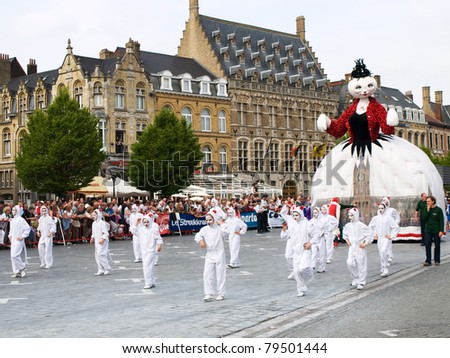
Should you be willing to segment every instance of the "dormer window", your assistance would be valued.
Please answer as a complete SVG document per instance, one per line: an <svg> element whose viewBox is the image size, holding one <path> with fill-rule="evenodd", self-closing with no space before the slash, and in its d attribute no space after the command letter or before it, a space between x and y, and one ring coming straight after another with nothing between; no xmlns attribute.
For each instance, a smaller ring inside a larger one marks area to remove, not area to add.
<svg viewBox="0 0 450 358"><path fill-rule="evenodd" d="M266 50L266 46L265 39L261 39L263 40L258 40L258 42L257 43L260 50L261 51L265 52Z"/></svg>
<svg viewBox="0 0 450 358"><path fill-rule="evenodd" d="M272 42L272 47L274 54L279 55L280 53L280 45L278 41L273 43Z"/></svg>
<svg viewBox="0 0 450 358"><path fill-rule="evenodd" d="M199 78L200 80L200 94L207 95L211 95L210 87L211 79L207 76L203 76Z"/></svg>
<svg viewBox="0 0 450 358"><path fill-rule="evenodd" d="M227 45L226 47L224 47L220 48L220 54L222 54L224 58L225 61L230 61L229 49Z"/></svg>
<svg viewBox="0 0 450 358"><path fill-rule="evenodd" d="M299 53L304 60L306 57L306 49L307 48L303 47L298 49Z"/></svg>
<svg viewBox="0 0 450 358"><path fill-rule="evenodd" d="M240 49L236 51L236 56L241 64L244 64L245 62L245 57L244 50L242 49Z"/></svg>
<svg viewBox="0 0 450 358"><path fill-rule="evenodd" d="M167 71L163 71L161 75L162 75L161 80L161 89L166 90L168 90L172 91L173 90L172 83L172 74L170 71L166 70Z"/></svg>
<svg viewBox="0 0 450 358"><path fill-rule="evenodd" d="M293 45L291 44L285 46L286 55L289 56L293 56Z"/></svg>
<svg viewBox="0 0 450 358"><path fill-rule="evenodd" d="M266 61L271 69L274 69L275 66L274 61L274 56L273 54L271 55L267 55L266 57Z"/></svg>
<svg viewBox="0 0 450 358"><path fill-rule="evenodd" d="M243 37L243 43L246 47L247 49L251 49L251 39L250 35L248 36Z"/></svg>
<svg viewBox="0 0 450 358"><path fill-rule="evenodd" d="M217 95L223 97L228 97L227 88L227 81L224 79L222 78L218 80L217 85Z"/></svg>
<svg viewBox="0 0 450 358"><path fill-rule="evenodd" d="M181 84L182 92L187 93L192 93L192 77L190 74L186 73L181 76Z"/></svg>
<svg viewBox="0 0 450 358"><path fill-rule="evenodd" d="M220 30L216 30L212 32L212 36L216 42L216 43L220 44L221 40Z"/></svg>
<svg viewBox="0 0 450 358"><path fill-rule="evenodd" d="M235 33L230 33L232 34L228 34L227 37L228 40L232 46L235 46L236 44L236 37Z"/></svg>

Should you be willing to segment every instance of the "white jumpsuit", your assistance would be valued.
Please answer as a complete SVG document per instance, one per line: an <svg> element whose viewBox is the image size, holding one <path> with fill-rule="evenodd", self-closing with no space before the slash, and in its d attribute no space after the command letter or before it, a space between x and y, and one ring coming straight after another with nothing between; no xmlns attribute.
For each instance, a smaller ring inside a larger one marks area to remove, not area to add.
<svg viewBox="0 0 450 358"><path fill-rule="evenodd" d="M201 228L199 232L195 236L195 240L198 244L202 239L205 243L207 252L205 256L204 272L203 275L204 291L205 295L216 295L224 297L226 292L226 257L224 243L225 238L229 235L226 223L219 226L216 222L216 218L219 216L214 216L214 223L210 226L208 225Z"/></svg>
<svg viewBox="0 0 450 358"><path fill-rule="evenodd" d="M47 214L47 212L43 213L42 207L41 212L42 214L39 220L37 231L40 232L40 237L38 245L38 249L41 267L50 268L53 264L53 257L52 253L53 243L53 237L56 232L56 225L52 217Z"/></svg>
<svg viewBox="0 0 450 358"><path fill-rule="evenodd" d="M396 209L389 206L390 205L390 201L382 200L386 205L386 213L389 217L390 215L399 226L400 223L400 215ZM389 262L392 261L393 257L393 242L394 241L390 240L387 246L388 246L388 258Z"/></svg>
<svg viewBox="0 0 450 358"><path fill-rule="evenodd" d="M352 280L352 286L362 286L366 284L367 274L367 252L365 248L361 248L359 244L363 243L370 244L373 240L373 233L370 227L359 221L359 211L353 207L350 211L354 213L354 221L346 224L343 229L343 238L350 243L348 253L347 264Z"/></svg>
<svg viewBox="0 0 450 358"><path fill-rule="evenodd" d="M378 237L377 241L377 245L380 257L381 269L381 274L386 276L388 272L389 262L389 247L393 247L391 246L392 240L396 238L400 229L398 224L385 210L381 215L380 211L375 217L373 217L369 225L369 226L374 232ZM391 239L385 237L388 235Z"/></svg>
<svg viewBox="0 0 450 358"><path fill-rule="evenodd" d="M229 239L230 261L230 265L233 267L239 267L240 263L239 259L240 243L240 236L246 233L247 229L247 224L237 217L234 209L232 207L226 211L231 215L226 219L226 223L228 227L229 233Z"/></svg>
<svg viewBox="0 0 450 358"><path fill-rule="evenodd" d="M95 258L98 268L98 273L108 274L111 269L109 262L109 233L108 228L106 222L102 218L102 213L98 209L94 211L97 213L97 219L93 222L92 227L92 238L94 239L95 247ZM103 243L99 243L103 239Z"/></svg>
<svg viewBox="0 0 450 358"><path fill-rule="evenodd" d="M159 226L152 220L154 219L146 215L144 218L147 218L149 222L149 226L145 226L143 222L141 221L136 230L136 238L140 245L140 251L142 255L143 268L143 272L145 284L145 288L150 288L155 285L154 269L156 256L157 256L157 246L163 244L162 238L160 234Z"/></svg>
<svg viewBox="0 0 450 358"><path fill-rule="evenodd" d="M142 260L142 256L139 239L138 240L137 233L137 224L139 219L142 219L143 215L142 214L138 212L138 208L135 204L132 207L132 213L130 214L129 221L129 229L132 236L133 251L135 258L135 262L139 262Z"/></svg>
<svg viewBox="0 0 450 358"><path fill-rule="evenodd" d="M304 245L309 242L313 245L315 242L309 227L308 220L304 218L303 211L300 209L290 209L300 214L300 220L296 221L292 216L287 214L287 208L285 205L280 212L280 214L287 224L288 226L286 233L282 231L283 236L287 235L287 250L289 244L289 253L286 251L286 258L288 259L292 253L292 264L294 276L297 286L297 292L300 294L304 294L307 290L307 286L313 279L314 275L311 258L311 249L304 249Z"/></svg>
<svg viewBox="0 0 450 358"><path fill-rule="evenodd" d="M10 224L9 238L11 243L10 253L13 273L18 274L26 272L27 266L27 253L25 243L25 238L28 237L31 229L29 225L26 220L21 217L22 213L22 209L16 205L16 212L15 216L11 219Z"/></svg>

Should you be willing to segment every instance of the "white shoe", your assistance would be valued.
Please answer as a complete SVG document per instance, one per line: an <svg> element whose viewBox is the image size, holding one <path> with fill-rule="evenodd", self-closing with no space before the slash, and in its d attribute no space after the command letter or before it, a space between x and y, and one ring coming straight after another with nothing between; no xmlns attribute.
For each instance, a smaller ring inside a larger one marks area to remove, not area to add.
<svg viewBox="0 0 450 358"><path fill-rule="evenodd" d="M332 259L327 259L329 260L326 260L327 265L328 264L332 263Z"/></svg>
<svg viewBox="0 0 450 358"><path fill-rule="evenodd" d="M98 271L95 275L94 273L94 276L99 276L104 274L102 271Z"/></svg>
<svg viewBox="0 0 450 358"><path fill-rule="evenodd" d="M326 271L324 270L318 270L317 273L323 273Z"/></svg>
<svg viewBox="0 0 450 358"><path fill-rule="evenodd" d="M46 266L43 268L48 269L52 268L50 267L52 266Z"/></svg>
<svg viewBox="0 0 450 358"><path fill-rule="evenodd" d="M291 273L287 278L290 280L294 280L295 278L294 279L294 274L292 271Z"/></svg>
<svg viewBox="0 0 450 358"><path fill-rule="evenodd" d="M149 284L151 285L146 285L145 284L144 289L151 289L155 287L155 285L153 284Z"/></svg>
<svg viewBox="0 0 450 358"><path fill-rule="evenodd" d="M350 284L351 287L356 287L357 286L357 282L356 281L352 281Z"/></svg>
<svg viewBox="0 0 450 358"><path fill-rule="evenodd" d="M224 300L224 296L220 295L218 295L215 300L218 301L223 301Z"/></svg>
<svg viewBox="0 0 450 358"><path fill-rule="evenodd" d="M40 268L44 268L46 265L45 264L41 264L40 267Z"/></svg>
<svg viewBox="0 0 450 358"><path fill-rule="evenodd" d="M297 295L297 297L301 297L305 296L305 292L304 291L300 291Z"/></svg>
<svg viewBox="0 0 450 358"><path fill-rule="evenodd" d="M360 284L357 285L357 290L361 290L364 289L364 285Z"/></svg>
<svg viewBox="0 0 450 358"><path fill-rule="evenodd" d="M388 270L386 269L384 270L383 271L380 275L382 277L387 277L388 275Z"/></svg>
<svg viewBox="0 0 450 358"><path fill-rule="evenodd" d="M21 274L20 273L16 273L12 275L11 274L11 278L17 278L21 277Z"/></svg>
<svg viewBox="0 0 450 358"><path fill-rule="evenodd" d="M142 260L136 259L132 262L137 263L143 262L141 261Z"/></svg>
<svg viewBox="0 0 450 358"><path fill-rule="evenodd" d="M22 278L26 276L26 274L27 274L25 270L24 270L20 272L20 276L18 277L22 277Z"/></svg>
<svg viewBox="0 0 450 358"><path fill-rule="evenodd" d="M109 274L109 271L105 271L103 274L104 276L105 274L105 276Z"/></svg>
<svg viewBox="0 0 450 358"><path fill-rule="evenodd" d="M388 260L389 263L392 262L393 258L391 257L389 257Z"/></svg>
<svg viewBox="0 0 450 358"><path fill-rule="evenodd" d="M209 302L213 300L213 296L208 294L206 295L205 296L203 300L205 301L203 302Z"/></svg>

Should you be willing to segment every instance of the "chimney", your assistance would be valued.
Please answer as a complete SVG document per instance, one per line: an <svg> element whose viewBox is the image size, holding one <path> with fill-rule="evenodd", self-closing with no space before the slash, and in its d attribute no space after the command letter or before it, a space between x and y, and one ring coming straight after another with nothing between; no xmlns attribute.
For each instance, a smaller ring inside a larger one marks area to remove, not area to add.
<svg viewBox="0 0 450 358"><path fill-rule="evenodd" d="M113 57L113 52L108 50L109 49L102 49L99 54L99 58L105 60L103 59L108 59Z"/></svg>
<svg viewBox="0 0 450 358"><path fill-rule="evenodd" d="M422 87L422 96L423 102L425 105L425 103L429 105L430 103L430 87L428 86L424 86L426 87Z"/></svg>
<svg viewBox="0 0 450 358"><path fill-rule="evenodd" d="M140 60L140 46L139 42L135 41L134 41L130 38L128 42L126 44L126 53L133 53L136 57L139 62Z"/></svg>
<svg viewBox="0 0 450 358"><path fill-rule="evenodd" d="M36 60L34 59L29 59L29 62L27 66L27 75L37 74L37 67Z"/></svg>
<svg viewBox="0 0 450 358"><path fill-rule="evenodd" d="M443 96L442 91L435 91L435 117L440 121L442 121L442 112L443 100Z"/></svg>
<svg viewBox="0 0 450 358"><path fill-rule="evenodd" d="M197 0L189 0L189 18L192 19L197 18L199 14L199 1Z"/></svg>
<svg viewBox="0 0 450 358"><path fill-rule="evenodd" d="M297 35L301 40L305 41L305 18L304 16L300 16L296 18L296 30Z"/></svg>
<svg viewBox="0 0 450 358"><path fill-rule="evenodd" d="M408 98L413 102L413 94L411 90L409 90L405 92L405 96Z"/></svg>

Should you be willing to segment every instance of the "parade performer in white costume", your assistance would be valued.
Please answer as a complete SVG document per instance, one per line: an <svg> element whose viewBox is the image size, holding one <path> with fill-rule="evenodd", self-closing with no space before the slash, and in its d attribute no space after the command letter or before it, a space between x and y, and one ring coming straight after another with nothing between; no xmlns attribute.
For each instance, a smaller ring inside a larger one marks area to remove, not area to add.
<svg viewBox="0 0 450 358"><path fill-rule="evenodd" d="M38 249L40 261L40 267L48 269L52 267L53 263L53 256L52 252L53 246L53 238L56 232L56 224L52 217L48 213L48 209L43 205L40 210L40 215L38 223L37 234L39 238Z"/></svg>
<svg viewBox="0 0 450 358"><path fill-rule="evenodd" d="M137 236L137 228L141 219L142 219L143 215L143 214L139 212L139 207L135 204L133 204L131 209L131 213L129 217L129 229L132 236L133 251L135 259L133 262L138 263L142 261L142 257L139 240Z"/></svg>
<svg viewBox="0 0 450 358"><path fill-rule="evenodd" d="M95 243L95 258L98 268L98 270L95 276L108 275L111 268L109 262L109 233L108 228L106 222L102 218L102 214L100 210L97 209L93 211L92 216L93 221L92 228L92 237L90 243Z"/></svg>
<svg viewBox="0 0 450 358"><path fill-rule="evenodd" d="M205 216L207 225L201 228L199 232L195 236L195 240L201 247L206 249L205 261L203 274L204 292L205 293L204 300L206 302L212 301L215 294L217 302L224 300L226 292L226 259L224 241L229 234L227 227L219 211L212 208Z"/></svg>
<svg viewBox="0 0 450 358"><path fill-rule="evenodd" d="M228 228L229 234L229 239L230 263L226 266L232 269L240 266L239 254L240 248L240 239L241 235L245 234L247 230L247 224L238 217L234 208L231 207L227 209L227 216L226 223Z"/></svg>
<svg viewBox="0 0 450 358"><path fill-rule="evenodd" d="M389 272L388 268L389 266L389 246L393 239L395 239L398 234L399 230L399 226L397 222L386 212L386 206L383 202L378 205L378 212L376 216L372 218L371 222L369 223L369 227L373 230L374 234L374 239L377 240L377 245L380 257L381 268L381 272L380 276L384 277L388 276Z"/></svg>
<svg viewBox="0 0 450 358"><path fill-rule="evenodd" d="M326 262L327 264L331 263L333 259L334 249L335 230L338 228L339 222L336 217L329 214L328 209L328 205L321 205L320 211L321 209L321 220L322 224L321 226L324 230L323 234L325 238L326 244Z"/></svg>
<svg viewBox="0 0 450 358"><path fill-rule="evenodd" d="M348 210L348 215L350 222L345 225L343 231L344 240L346 241L349 248L348 253L347 264L352 280L351 286L356 286L358 290L362 290L366 284L368 263L367 262L367 255L366 246L373 241L373 232L370 227L366 225L359 220L359 211L356 207Z"/></svg>
<svg viewBox="0 0 450 358"><path fill-rule="evenodd" d="M142 253L143 271L145 283L144 289L150 289L155 287L155 279L154 275L156 254L161 251L163 243L158 224L154 222L155 214L149 213L142 217L141 221L137 228L136 235L140 245L140 252Z"/></svg>
<svg viewBox="0 0 450 358"><path fill-rule="evenodd" d="M385 210L387 215L392 217L395 222L399 225L400 223L400 216L397 210L390 205L390 197L383 197L381 201L385 206ZM393 240L391 240L387 243L388 260L389 264L393 259Z"/></svg>
<svg viewBox="0 0 450 358"><path fill-rule="evenodd" d="M313 205L328 203L334 197L339 197L342 203L375 201L389 193L392 199L400 200L403 208L413 216L415 208L417 193L426 192L435 196L439 205L444 208L445 196L442 179L432 162L422 150L408 141L393 135L399 120L396 110L392 108L387 111L376 99L377 82L365 65L361 59L357 61L347 88L354 100L339 118L332 120L325 114L318 116L317 128L339 138L348 133L350 137L334 147L322 161L314 175L311 191ZM420 231L420 227L407 223L401 229L402 239L415 238ZM361 213L367 221L375 215L375 208L360 206Z"/></svg>
<svg viewBox="0 0 450 358"><path fill-rule="evenodd" d="M25 243L25 239L29 236L31 228L24 218L22 218L23 211L20 206L17 205L12 208L12 213L13 217L10 222L10 230L8 235L11 245L10 252L13 274L11 277L15 277L17 278L26 276L27 268L27 253Z"/></svg>
<svg viewBox="0 0 450 358"><path fill-rule="evenodd" d="M312 281L314 274L311 258L311 248L314 243L313 233L309 229L308 221L304 216L302 207L292 207L290 210L290 214L288 213L289 209L285 204L280 212L280 214L287 224L287 229L284 228L280 235L286 238L292 252L292 263L293 275L296 281L297 287L297 297L303 297L307 291L307 285ZM288 253L286 253L286 257L288 258Z"/></svg>

